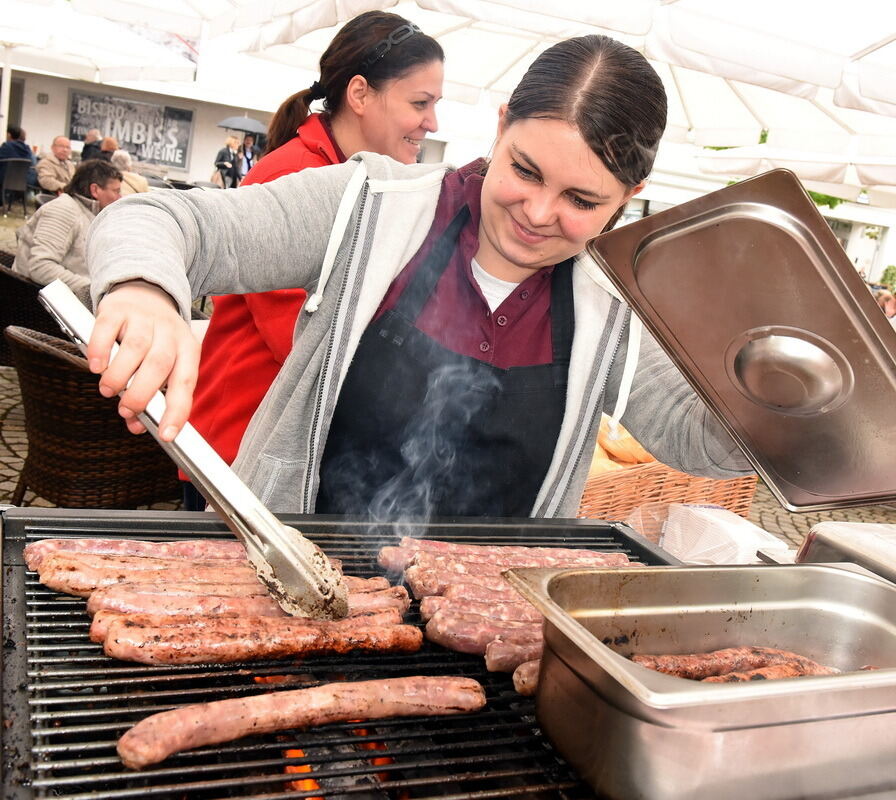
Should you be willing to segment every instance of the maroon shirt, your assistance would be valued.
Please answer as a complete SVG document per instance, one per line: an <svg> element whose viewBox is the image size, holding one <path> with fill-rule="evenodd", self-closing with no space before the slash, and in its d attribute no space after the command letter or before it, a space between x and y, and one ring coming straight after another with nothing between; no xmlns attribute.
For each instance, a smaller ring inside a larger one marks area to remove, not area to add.
<svg viewBox="0 0 896 800"><path fill-rule="evenodd" d="M470 210L470 219L463 229L450 262L417 320L416 327L447 349L504 368L552 363L552 351L550 305L552 267L541 269L517 286L496 310L492 313L472 273L471 261L477 252L483 178L480 174L484 161L477 160L444 178L432 226L419 250L392 283L377 312L376 318L394 306L413 275L462 205L466 203Z"/></svg>

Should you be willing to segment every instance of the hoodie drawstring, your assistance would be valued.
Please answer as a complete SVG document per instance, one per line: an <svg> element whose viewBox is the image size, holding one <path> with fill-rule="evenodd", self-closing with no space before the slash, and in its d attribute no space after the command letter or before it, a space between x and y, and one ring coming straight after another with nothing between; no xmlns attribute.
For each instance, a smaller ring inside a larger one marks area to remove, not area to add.
<svg viewBox="0 0 896 800"><path fill-rule="evenodd" d="M310 314L315 312L319 308L323 292L330 277L339 247L357 202L357 198L362 191L367 178L367 168L363 161L359 161L357 167L351 177L344 191L334 220L316 289L307 299L304 305L304 311Z"/></svg>

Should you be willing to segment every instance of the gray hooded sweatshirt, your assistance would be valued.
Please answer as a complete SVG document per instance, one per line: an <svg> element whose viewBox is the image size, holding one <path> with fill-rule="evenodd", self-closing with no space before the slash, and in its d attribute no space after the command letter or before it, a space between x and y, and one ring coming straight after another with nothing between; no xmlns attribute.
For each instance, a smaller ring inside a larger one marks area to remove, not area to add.
<svg viewBox="0 0 896 800"><path fill-rule="evenodd" d="M170 190L130 196L108 207L92 225L87 250L95 304L114 283L141 277L162 287L175 299L185 319L189 319L191 297L303 287L310 295L296 325L293 349L248 429L233 468L273 512L313 513L321 459L340 388L361 337L391 283L421 245L433 220L446 165L404 165L379 155L363 152L344 164L301 171L275 181L228 192ZM564 417L551 464L530 514L539 517L575 517L592 457L602 409L616 403L622 422L647 449L670 467L694 474L719 478L736 477L750 471L746 459L651 337L633 319L595 262L585 252L576 257L573 273L575 327ZM241 222L254 219L253 236L245 236Z"/></svg>

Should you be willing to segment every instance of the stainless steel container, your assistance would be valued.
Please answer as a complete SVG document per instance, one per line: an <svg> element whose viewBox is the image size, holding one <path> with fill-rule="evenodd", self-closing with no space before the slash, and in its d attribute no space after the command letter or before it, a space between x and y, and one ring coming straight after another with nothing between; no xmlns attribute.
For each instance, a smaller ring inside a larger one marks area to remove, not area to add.
<svg viewBox="0 0 896 800"><path fill-rule="evenodd" d="M850 562L861 566L891 581L896 582L896 524L858 523L827 521L814 525L796 554L796 563L841 562Z"/></svg>
<svg viewBox="0 0 896 800"><path fill-rule="evenodd" d="M699 799L850 797L869 792L896 789L896 586L864 571L825 565L676 567L568 571L552 569L513 570L508 577L545 615L545 647L537 698L537 718L547 736L596 791L611 798ZM705 684L646 670L629 659L633 653L688 653L742 645L763 645L794 651L841 670L846 674L738 684ZM856 671L867 665L882 667L873 671Z"/></svg>

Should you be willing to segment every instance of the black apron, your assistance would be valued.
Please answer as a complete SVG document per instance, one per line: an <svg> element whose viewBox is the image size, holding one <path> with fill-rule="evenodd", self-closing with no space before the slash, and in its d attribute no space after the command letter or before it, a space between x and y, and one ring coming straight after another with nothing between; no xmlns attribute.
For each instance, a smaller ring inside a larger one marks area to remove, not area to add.
<svg viewBox="0 0 896 800"><path fill-rule="evenodd" d="M470 217L466 205L452 221L392 308L370 325L363 334L340 392L322 460L315 513L352 514L383 520L410 517L449 516L529 516L553 455L563 416L574 321L571 259L557 266L551 277L552 363L503 369L446 349L414 326L448 264L461 229Z"/></svg>

